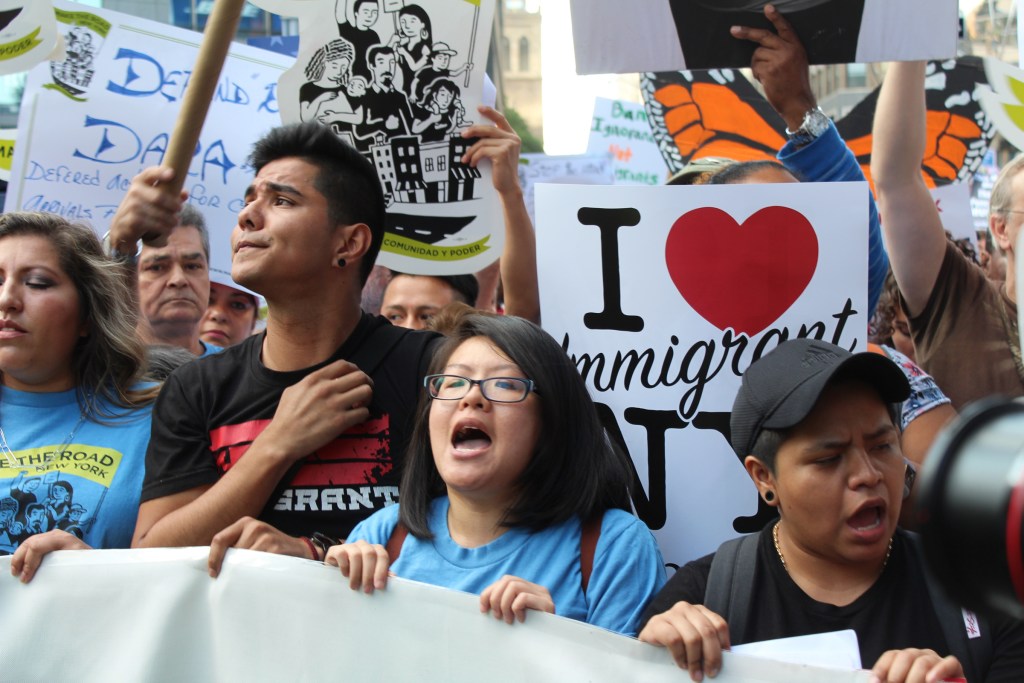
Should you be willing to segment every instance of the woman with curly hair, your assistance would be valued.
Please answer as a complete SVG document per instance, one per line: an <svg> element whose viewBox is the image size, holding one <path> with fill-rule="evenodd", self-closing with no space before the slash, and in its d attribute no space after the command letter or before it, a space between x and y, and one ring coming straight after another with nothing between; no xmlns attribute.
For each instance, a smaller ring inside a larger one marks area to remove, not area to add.
<svg viewBox="0 0 1024 683"><path fill-rule="evenodd" d="M362 122L362 107L352 107L349 97L356 99L365 93L366 81L360 77L353 78L350 72L356 53L351 43L341 38L331 41L314 52L305 69L306 82L299 89L300 107L300 120L305 121L318 120L324 124L337 123L356 124Z"/></svg>

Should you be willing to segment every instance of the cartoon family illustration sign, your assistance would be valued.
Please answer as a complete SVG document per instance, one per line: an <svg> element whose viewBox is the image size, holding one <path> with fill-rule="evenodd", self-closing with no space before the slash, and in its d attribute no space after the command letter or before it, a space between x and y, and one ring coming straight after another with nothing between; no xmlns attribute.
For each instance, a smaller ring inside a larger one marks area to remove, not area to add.
<svg viewBox="0 0 1024 683"><path fill-rule="evenodd" d="M438 274L470 272L492 262L500 253L502 239L497 203L485 189L490 185L488 170L461 162L473 140L462 137L462 132L481 120L475 109L480 102L493 13L493 0L257 0L256 4L270 11L299 17L300 51L294 67L280 77L278 95L283 122L320 121L369 158L377 172L388 204L388 235L382 248L381 263L398 270Z"/></svg>

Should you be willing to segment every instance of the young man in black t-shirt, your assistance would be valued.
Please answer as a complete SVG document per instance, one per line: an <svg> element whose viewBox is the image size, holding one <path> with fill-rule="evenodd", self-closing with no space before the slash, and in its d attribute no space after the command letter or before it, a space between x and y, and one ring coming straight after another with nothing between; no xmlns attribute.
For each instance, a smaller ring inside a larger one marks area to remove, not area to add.
<svg viewBox="0 0 1024 683"><path fill-rule="evenodd" d="M319 124L307 123L274 129L256 144L251 161L257 171L232 237L233 280L264 296L268 304L267 330L208 362L188 364L170 377L155 407L143 493L133 546L212 545L211 570L215 572L226 547L234 546L321 559L326 537L344 537L354 524L376 510L397 501L398 459L404 448L434 335L400 330L360 310L360 291L377 255L384 236L384 200L374 169L359 153Z"/></svg>

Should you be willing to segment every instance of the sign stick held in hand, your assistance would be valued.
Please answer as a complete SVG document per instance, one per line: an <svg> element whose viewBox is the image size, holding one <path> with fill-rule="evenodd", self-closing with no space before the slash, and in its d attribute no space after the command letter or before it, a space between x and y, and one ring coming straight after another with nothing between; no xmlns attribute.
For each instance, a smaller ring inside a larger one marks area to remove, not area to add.
<svg viewBox="0 0 1024 683"><path fill-rule="evenodd" d="M244 0L218 0L213 7L188 85L185 91L181 108L165 155L164 164L174 169L174 178L162 186L171 197L177 197L181 191L225 60L233 38L236 33ZM141 238L146 242L160 247L166 243L166 234L147 233Z"/></svg>

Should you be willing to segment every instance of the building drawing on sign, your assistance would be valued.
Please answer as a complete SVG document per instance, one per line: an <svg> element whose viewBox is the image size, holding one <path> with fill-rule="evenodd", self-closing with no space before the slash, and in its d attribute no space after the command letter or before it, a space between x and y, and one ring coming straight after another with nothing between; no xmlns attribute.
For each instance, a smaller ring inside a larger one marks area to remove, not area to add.
<svg viewBox="0 0 1024 683"><path fill-rule="evenodd" d="M429 244L433 244L455 234L473 220L472 216L464 217L436 216L414 216L393 211L393 204L429 204L466 201L478 198L480 171L462 162L461 159L473 141L458 137L451 137L438 142L422 143L418 136L400 136L370 147L371 158L381 183L389 209L387 227L391 231Z"/></svg>
<svg viewBox="0 0 1024 683"><path fill-rule="evenodd" d="M58 62L51 62L51 75L55 82L69 93L76 95L83 93L88 87L94 74L93 61L98 45L94 45L94 34L83 26L77 26L65 33L66 49L66 57L64 61Z"/></svg>

